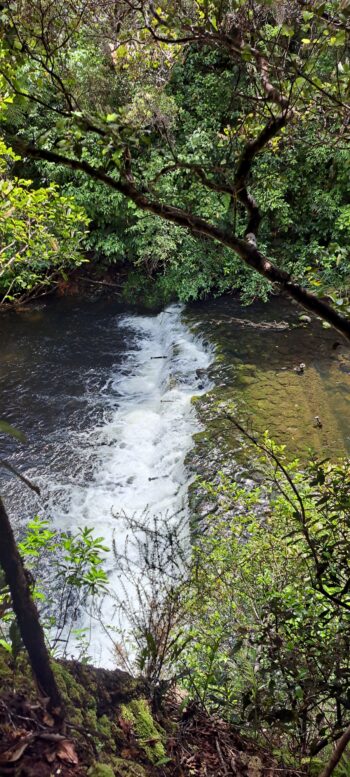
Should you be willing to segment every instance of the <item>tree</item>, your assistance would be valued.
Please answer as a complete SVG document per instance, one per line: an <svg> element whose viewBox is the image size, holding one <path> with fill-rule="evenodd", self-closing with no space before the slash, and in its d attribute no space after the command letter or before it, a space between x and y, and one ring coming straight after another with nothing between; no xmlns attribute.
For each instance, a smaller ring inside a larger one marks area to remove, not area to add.
<svg viewBox="0 0 350 777"><path fill-rule="evenodd" d="M0 295L0 303L10 300L25 298L33 289L37 294L37 289L52 282L54 278L62 278L65 269L78 266L85 260L79 248L88 220L83 210L77 206L72 198L60 195L54 183L47 187L34 188L30 180L15 177L11 179L8 169L19 159L0 139Z"/></svg>
<svg viewBox="0 0 350 777"><path fill-rule="evenodd" d="M17 547L10 522L3 502L0 496L0 528L1 532L0 553L0 563L5 575L5 579L10 591L14 611L23 642L27 650L33 673L40 690L49 699L49 707L57 720L62 721L64 712L61 695L51 666L50 659L37 609L30 590L30 584Z"/></svg>
<svg viewBox="0 0 350 777"><path fill-rule="evenodd" d="M16 2L6 0L2 13L2 43L1 74L11 95L24 112L34 102L48 118L49 130L32 139L28 135L12 138L10 114L2 128L15 150L23 155L80 171L130 199L138 208L185 228L205 240L213 240L229 248L247 265L307 309L320 316L350 339L350 322L326 301L302 287L292 275L271 260L258 246L261 211L252 190L257 156L273 146L278 154L280 146L292 149L303 143L306 130L317 117L320 126L319 143L345 144L347 138L349 69L346 50L349 31L349 2L335 0L328 4L292 0L282 4L267 0L192 0L154 5L150 0L96 3L83 1L58 7L46 0ZM172 141L172 123L178 120L167 97L166 86L178 62L192 50L215 51L231 68L232 82L227 125L213 135L216 160L209 163L200 149L182 159ZM162 179L179 173L198 189L198 204L188 208L185 191L181 203L172 204L162 188ZM201 215L201 196L208 191L216 196L219 204L227 203L226 217L211 221ZM162 164L150 174L152 150L157 138L163 145ZM92 164L89 144L92 138L99 161ZM134 84L143 81L142 93Z"/></svg>

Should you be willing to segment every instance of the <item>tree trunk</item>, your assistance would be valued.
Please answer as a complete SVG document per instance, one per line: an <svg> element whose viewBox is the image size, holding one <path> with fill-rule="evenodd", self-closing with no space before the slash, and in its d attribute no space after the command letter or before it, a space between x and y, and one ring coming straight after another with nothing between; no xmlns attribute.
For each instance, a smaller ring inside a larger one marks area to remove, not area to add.
<svg viewBox="0 0 350 777"><path fill-rule="evenodd" d="M331 777L334 770L338 764L350 740L350 725L345 731L338 741L328 763L319 775L319 777Z"/></svg>
<svg viewBox="0 0 350 777"><path fill-rule="evenodd" d="M41 692L49 698L49 710L57 720L62 720L64 711L60 693L50 663L50 659L37 609L32 597L22 560L18 550L8 515L0 496L0 564L4 571L6 582L9 587L14 611L22 639L27 651L35 679Z"/></svg>

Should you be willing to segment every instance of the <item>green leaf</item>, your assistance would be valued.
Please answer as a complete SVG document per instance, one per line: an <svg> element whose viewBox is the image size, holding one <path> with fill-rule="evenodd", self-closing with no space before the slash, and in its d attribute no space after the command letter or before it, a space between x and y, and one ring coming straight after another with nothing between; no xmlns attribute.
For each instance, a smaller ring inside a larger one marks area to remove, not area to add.
<svg viewBox="0 0 350 777"><path fill-rule="evenodd" d="M0 420L0 433L9 435L23 443L27 442L26 436L19 430L4 420Z"/></svg>
<svg viewBox="0 0 350 777"><path fill-rule="evenodd" d="M283 24L281 28L281 33L284 35L288 37L293 37L295 33L295 31L292 27L287 25L288 24Z"/></svg>
<svg viewBox="0 0 350 777"><path fill-rule="evenodd" d="M0 646L4 648L7 652L11 653L12 651L11 644L6 641L7 640L1 639L0 640Z"/></svg>

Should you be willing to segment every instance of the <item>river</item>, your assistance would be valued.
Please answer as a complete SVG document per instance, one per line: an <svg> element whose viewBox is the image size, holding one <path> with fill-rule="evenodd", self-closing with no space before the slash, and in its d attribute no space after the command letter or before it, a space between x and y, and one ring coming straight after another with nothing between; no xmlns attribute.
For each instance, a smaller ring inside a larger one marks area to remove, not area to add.
<svg viewBox="0 0 350 777"><path fill-rule="evenodd" d="M55 300L43 306L5 313L1 315L0 415L26 434L27 444L23 445L2 435L2 456L42 488L39 499L15 478L1 470L2 490L14 525L19 533L33 513L52 518L53 524L65 530L81 526L94 528L110 547L116 535L116 516L126 513L142 521L144 516L156 515L166 522L174 516L188 515L188 487L194 470L198 474L214 471L228 455L232 461L239 458L239 441L235 435L228 435L216 409L218 402L234 402L238 416L258 432L267 428L276 439L287 444L293 454L304 455L309 447L330 457L350 452L350 368L349 349L333 331L323 329L318 322L300 326L299 309L280 299L243 308L232 297L186 307L174 305L155 315L111 302L78 303L73 300ZM95 639L94 661L107 665L109 660L101 633ZM117 571L109 561L108 570L111 585L117 585ZM111 609L107 601L104 618L111 618ZM196 406L191 400L194 395L203 397ZM117 542L125 541L118 525ZM321 419L321 426L315 425L315 415Z"/></svg>

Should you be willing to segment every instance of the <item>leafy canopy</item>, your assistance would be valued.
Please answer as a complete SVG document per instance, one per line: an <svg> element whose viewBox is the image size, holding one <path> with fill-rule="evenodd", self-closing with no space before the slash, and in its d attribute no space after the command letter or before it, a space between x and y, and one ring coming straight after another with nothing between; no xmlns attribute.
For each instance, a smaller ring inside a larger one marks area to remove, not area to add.
<svg viewBox="0 0 350 777"><path fill-rule="evenodd" d="M167 293L173 284L191 297L207 290L249 285L252 271L262 277L255 289L276 284L299 302L348 334L349 322L317 296L333 283L338 266L346 288L346 193L342 190L331 209L331 197L322 197L326 176L319 175L319 189L309 183L313 176L305 162L308 145L315 147L318 167L325 163L343 167L342 151L347 141L349 72L348 54L349 12L348 2L317 3L229 0L161 2L156 6L148 0L107 3L66 3L55 7L49 2L6 2L2 11L2 44L1 73L13 102L2 129L17 152L70 170L72 178L81 173L131 201L134 209L126 220L124 206L117 204L117 223L127 227L126 252L115 234L106 241L108 256L133 256L135 235L137 259L151 278L169 273L163 284ZM157 236L159 258L149 262L148 244L152 244L153 222L143 220L145 212L173 223ZM173 227L186 228L200 244L194 266L181 261L182 243L186 261L192 248ZM212 251L201 263L199 256L210 239L217 244L217 269ZM30 135L24 120L35 109L40 117ZM301 211L303 232L299 240L287 239L291 226L297 232ZM21 136L14 139L13 131L22 116ZM329 215L332 210L337 225L334 233ZM300 287L306 281L313 294ZM102 225L101 209L96 220Z"/></svg>
<svg viewBox="0 0 350 777"><path fill-rule="evenodd" d="M52 182L48 187L33 188L32 181L9 176L9 163L18 161L19 157L0 140L0 290L3 295L3 301L25 296L33 289L51 283L54 277L60 278L66 269L77 266L85 260L80 248L88 221L83 209L77 206L73 198L59 194L58 187Z"/></svg>

